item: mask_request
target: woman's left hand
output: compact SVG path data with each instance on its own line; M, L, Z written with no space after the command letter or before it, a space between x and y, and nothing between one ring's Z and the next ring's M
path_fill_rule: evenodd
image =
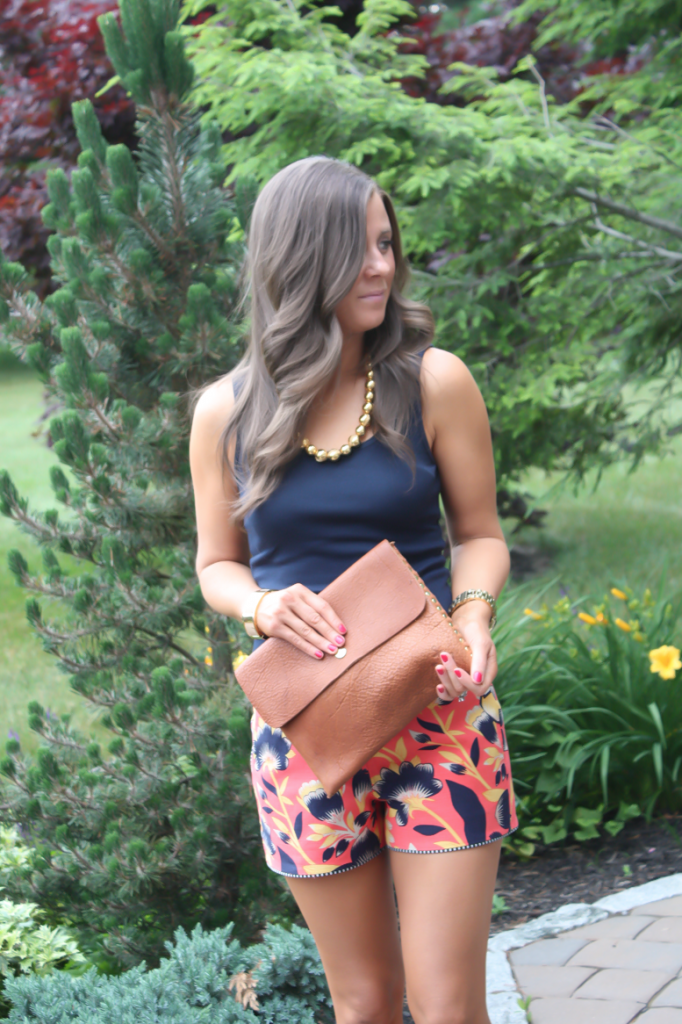
M472 652L471 669L470 674L458 666L452 652L441 651L441 665L436 667L437 681L436 689L439 697L444 700L457 699L468 690L480 697L491 687L497 673L497 659L495 646L490 634L488 625L489 609L487 613L466 613L453 618L453 622L466 641Z

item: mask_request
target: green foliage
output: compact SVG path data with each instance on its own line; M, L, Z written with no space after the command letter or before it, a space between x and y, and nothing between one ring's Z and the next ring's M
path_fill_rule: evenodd
M581 602L574 607L563 597L552 609L526 610L533 623L531 635L502 657L498 686L505 711L522 824L514 844L519 852L528 854L533 841L560 842L570 833L581 842L599 836L599 826L615 835L629 818L643 813L650 817L654 810L678 811L682 805L682 704L679 698L680 668L666 672L655 652L677 644L678 658L682 620L682 594L654 599L648 589L641 598L616 588L599 602ZM579 610L582 603L591 610Z
M41 740L34 758L11 741L1 762L0 814L5 822L21 826L35 850L30 872L12 871L3 880L11 899L36 901L55 925L66 917L83 950L103 966L155 961L178 923L214 927L235 920L239 934L252 935L273 910L286 916L285 895L263 864L257 818L248 780L249 714L230 671L236 625L205 609L195 574L195 525L187 452L189 426L185 398L188 390L232 368L240 351L240 315L235 306L244 245L232 194L220 189L220 133L209 124L201 131L197 115L184 101L190 74L176 34L177 8L170 0L130 0L123 5L123 37L110 30L120 74L140 99L137 156L107 145L88 103L74 105L74 118L83 150L70 184L62 170L51 171L45 220L54 230L49 245L59 289L42 305L30 291L21 266L0 261L0 293L12 312L4 332L14 351L40 371L54 411L48 433L61 465L52 471L53 507L38 513L5 473L0 471L0 509L37 542L43 552L42 570L15 551L8 561L18 584L26 590L28 620L110 736L102 747L36 701L29 706L29 724ZM247 216L248 183L241 186L239 216Z
M268 925L261 943L245 949L232 937L232 924L207 933L197 924L190 937L179 927L174 934L175 943L165 943L169 953L153 971L141 965L119 976L100 976L93 970L77 978L58 973L43 977L18 978L7 983L7 992L14 1005L8 1018L13 1023L33 1019L40 1024L78 1022L85 1024L118 1024L119 1020L143 1021L147 1024L240 1024L331 1024L334 1017L320 959L309 932L294 925L290 932L277 925Z
M61 927L51 928L37 920L41 912L37 905L32 903L15 904L3 898L0 902L0 975L9 976L16 971L42 974L54 967L67 963L83 963L85 959L67 930Z
M35 851L24 843L17 829L0 826L0 885L10 877L30 871ZM9 740L6 745L7 752L15 752L20 748L17 740Z
M38 920L41 910L33 903L16 904L3 898L0 902L0 1017L6 1017L9 1006L4 989L5 980L19 973L42 975L56 967L73 970L85 963L85 959L74 940L66 929L60 926L52 928ZM3 829L2 852L6 856L0 856L0 866L4 863L7 868L7 846L10 830ZM14 867L10 850L9 867Z
M445 86L444 99L454 92L460 105L431 103L405 94L400 81L424 75L423 57L400 52L401 34L386 27L407 13L405 4L391 0L367 0L360 31L351 38L301 0L218 0L216 16L187 32L198 73L194 95L232 136L223 151L232 175L249 174L262 181L289 161L319 152L354 162L373 175L395 198L419 295L430 303L438 319L437 343L462 355L478 379L489 407L500 485L515 481L527 465L570 470L576 474L624 456L634 460L666 443L670 427L660 395L645 397L635 413L625 408L621 384L668 366L667 388L674 389L679 356L681 229L674 220L681 203L676 138L644 124L625 131L598 118L584 120L579 108L559 110L547 97L532 60L524 60L512 80L499 82L493 69L457 65L458 75ZM186 12L199 10L200 0L187 0Z

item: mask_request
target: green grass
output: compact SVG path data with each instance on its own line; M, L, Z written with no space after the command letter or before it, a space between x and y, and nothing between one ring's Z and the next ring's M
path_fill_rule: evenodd
M527 530L509 541L539 547L551 561L548 568L521 587L512 584L509 593L518 600L519 611L544 588L557 597L561 585L574 598L587 593L599 594L614 585L630 585L636 592L648 586L655 590L665 574L667 590L682 586L682 438L676 440L674 454L662 459L649 458L631 475L623 465L606 469L596 491L593 476L576 494L569 485L561 487L557 478L530 472L524 486L549 513L544 530ZM73 712L73 723L85 732L100 731L89 708L69 687L68 678L57 669L54 658L45 654L27 623L24 612L25 596L7 570L7 551L19 547L33 569L40 567L40 554L36 546L9 521L0 516L0 638L4 655L0 663L0 749L9 729L18 733L25 748L35 750L36 738L26 727L26 706L34 698L57 713ZM27 371L17 367L0 352L0 468L8 469L21 493L29 497L35 508L46 508L54 503L47 472L55 459L41 436L34 436L43 407L41 384Z
M7 567L7 553L13 548L19 549L27 560L31 569L40 569L40 552L36 545L9 520L0 515L0 639L3 657L0 661L0 753L4 752L4 743L10 729L17 733L25 749L35 750L39 738L28 729L26 709L29 701L36 700L55 713L73 712L73 725L91 732L92 715L82 699L71 691L67 676L58 670L55 658L46 654L27 622L24 610L26 595L16 584ZM55 504L48 477L49 467L57 460L46 445L44 436L33 436L40 427L39 419L43 411L42 386L31 373L14 366L10 359L0 357L0 468L8 470L20 492L29 498L35 508L45 508Z
M573 486L537 472L530 472L524 485L535 496L537 506L548 510L546 525L542 530L524 530L518 537L508 537L510 542L537 546L551 564L531 582L535 592L555 580L549 594L557 594L560 586L574 599L588 592L597 595L609 587L626 585L638 592L649 586L655 592L663 580L667 591L682 589L682 438L676 438L671 454L661 458L648 457L632 474L625 465L609 466L595 490L596 475L592 474L576 493Z

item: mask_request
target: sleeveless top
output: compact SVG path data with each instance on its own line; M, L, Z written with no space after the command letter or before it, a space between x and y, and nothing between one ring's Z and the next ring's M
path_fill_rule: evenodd
M301 449L289 464L277 489L243 520L251 552L250 569L259 588L280 590L299 582L318 593L349 566L383 539L392 540L444 608L449 606L452 599L445 559L446 542L441 531L439 500L441 484L438 468L431 452L424 429L421 408L415 409L408 434L416 461L414 469L374 435L336 462L318 462Z

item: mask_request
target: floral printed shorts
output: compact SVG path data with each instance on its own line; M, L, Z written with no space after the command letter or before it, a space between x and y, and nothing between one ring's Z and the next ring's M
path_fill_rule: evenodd
M509 835L517 826L509 757L500 703L493 688L480 698L469 692L464 702L435 700L374 756L330 799L311 770L280 728L273 729L253 712L251 769L266 860L272 870L283 875L309 877L346 871L370 861L386 847L399 852L436 853L480 846Z

